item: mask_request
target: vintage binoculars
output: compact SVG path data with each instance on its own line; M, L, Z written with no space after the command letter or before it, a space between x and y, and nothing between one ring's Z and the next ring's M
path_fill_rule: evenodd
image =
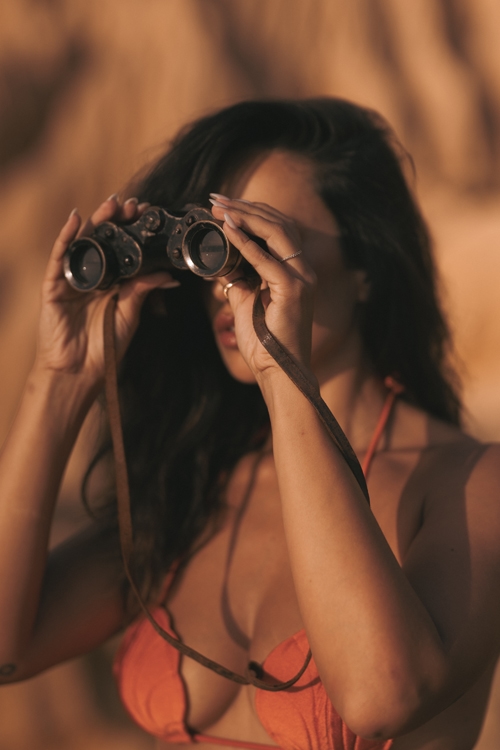
M220 225L213 217L210 211L202 207L190 205L176 215L160 207L149 207L137 221L131 224L116 224L108 221L97 225L90 237L83 237L72 242L64 256L64 272L69 285L80 291L91 291L97 289L105 289L120 281L137 275L163 270L189 270L200 277L209 278L224 276L230 273L241 263L242 257L239 252L228 240ZM252 238L265 248L265 243L259 238ZM252 268L244 260L244 265L250 273Z

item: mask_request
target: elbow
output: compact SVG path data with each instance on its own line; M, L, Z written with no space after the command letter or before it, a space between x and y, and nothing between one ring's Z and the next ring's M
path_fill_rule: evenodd
M343 719L345 723L354 734L365 740L378 741L383 741L392 739L407 731L408 718L412 712L398 706L385 704L381 712L373 711L372 707L361 706L350 707L345 711L343 711Z
M18 644L1 644L4 646L0 650L0 686L7 685L22 681L34 676L37 672L31 668L33 662L27 648L22 649Z
M355 705L348 705L343 712L343 720L352 732L363 739L380 741L391 739L407 731L417 707L411 700L399 698L401 700L385 700L381 706L379 700L376 705L367 705L356 700Z
M0 685L10 684L19 680L17 665L13 662L7 662L3 664L0 664Z
M364 739L383 741L397 737L417 727L429 719L433 714L431 706L435 703L436 689L434 681L428 680L392 680L390 685L380 684L365 685L360 689L353 692L350 696L344 697L342 708L339 712L346 724L353 733Z

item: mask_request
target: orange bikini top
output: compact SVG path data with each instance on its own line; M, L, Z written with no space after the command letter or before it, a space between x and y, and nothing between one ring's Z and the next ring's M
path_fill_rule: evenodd
M122 701L134 721L146 731L166 742L184 744L210 742L224 746L261 750L276 750L276 746L215 737L194 732L186 725L187 701L185 686L180 673L180 653L157 635L149 621L143 617L127 630L115 659L114 671ZM256 688L255 707L261 724L278 747L285 750L389 750L393 740L379 741L365 740L353 734L336 712L320 680L315 663L311 660L303 675L292 688L279 692L270 692ZM310 645L303 629L275 647L262 664L265 672L284 682L301 668ZM160 606L154 613L160 624L175 637L168 611Z
M180 652L158 636L150 622L143 616L127 629L115 658L114 672L122 702L135 722L149 733L168 743L216 743L222 746L246 748L250 750L276 750L276 746L286 750L389 750L393 740L367 740L353 734L337 713L326 694L313 658L309 663L301 677L292 687L280 692L270 692L257 688L255 702L256 712L263 727L276 745L268 745L205 735L189 728L186 722L187 700L185 685L180 674ZM275 647L262 664L263 670L282 682L299 671L310 648L303 629ZM367 475L379 441L391 412L398 390L387 382L390 389L376 428L363 462L363 471ZM154 618L169 634L176 638L167 607L157 607L153 612Z

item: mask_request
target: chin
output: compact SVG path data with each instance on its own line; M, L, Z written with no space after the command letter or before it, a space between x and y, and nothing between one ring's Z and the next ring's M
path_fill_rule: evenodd
M219 347L222 359L228 371L233 378L238 381L245 384L256 384L256 378L246 363L241 354L237 350L225 351L223 347Z

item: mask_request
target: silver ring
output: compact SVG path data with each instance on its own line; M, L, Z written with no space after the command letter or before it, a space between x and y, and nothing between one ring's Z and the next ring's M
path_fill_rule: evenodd
M299 256L302 254L302 250L300 250L296 252L295 253L280 259L279 260L280 263L282 263L289 260Z
M228 298L228 292L230 288L240 281L246 281L246 277L239 277L228 283L223 287L223 293L227 300Z

